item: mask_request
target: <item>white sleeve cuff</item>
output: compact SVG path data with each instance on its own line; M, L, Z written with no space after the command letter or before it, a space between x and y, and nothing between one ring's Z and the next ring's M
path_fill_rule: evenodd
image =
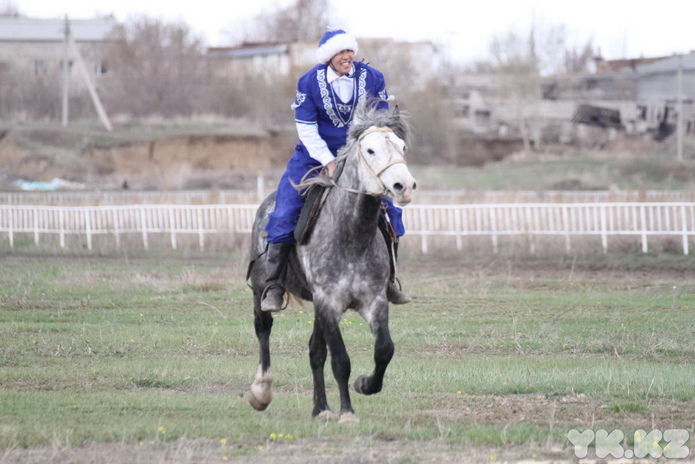
M300 140L307 149L310 157L320 162L324 166L334 160L334 157L328 148L326 143L320 136L318 130L318 126L315 124L296 123L297 130Z

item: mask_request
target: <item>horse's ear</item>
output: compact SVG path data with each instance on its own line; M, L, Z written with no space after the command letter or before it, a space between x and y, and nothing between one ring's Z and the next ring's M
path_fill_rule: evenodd
M395 105L393 112L393 116L396 117L400 117L400 110L398 105Z

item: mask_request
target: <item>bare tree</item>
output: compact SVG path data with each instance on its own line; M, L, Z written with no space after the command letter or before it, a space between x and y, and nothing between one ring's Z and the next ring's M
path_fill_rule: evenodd
M325 31L330 19L330 12L328 0L297 0L292 5L270 12L265 11L256 16L252 21L233 29L234 38L243 42L291 42L318 41Z
M536 72L535 65L535 61L532 56L533 46L529 37L524 37L515 31L510 31L504 35L494 36L491 41L489 46L489 50L492 60L492 66L494 70L500 73L521 74L527 74Z
M524 142L525 151L530 150L532 140L536 148L540 147L541 141L540 109L541 89L541 81L545 76L574 73L588 69L592 54L591 42L587 43L580 52L576 47L569 49L566 29L563 25L558 26L539 24L533 26L526 35L514 31L493 38L489 49L492 60L490 68L503 77L508 83L508 99L512 101L516 118L516 124Z
M494 36L489 45L489 50L492 61L486 65L478 63L478 67L485 67L501 73L520 75L531 75L544 76L573 73L586 70L593 56L593 48L591 40L582 45L572 45L568 43L566 27L562 25L557 26L540 24L533 26L527 34L511 31L502 35Z
M132 18L118 29L115 40L107 59L110 69L108 81L105 85L107 106L114 113L122 112L135 115L158 114L164 116L171 116L193 113L202 102L200 95L201 89L205 88L205 78L202 40L194 35L186 24L175 23L167 24L158 19L143 16Z
M568 48L565 52L565 72L568 74L577 74L589 72L591 64L594 60L595 56L594 48L590 39L583 47L576 47Z
M15 18L23 16L22 15L19 10L15 3L10 0L5 0L0 3L0 17L11 17Z

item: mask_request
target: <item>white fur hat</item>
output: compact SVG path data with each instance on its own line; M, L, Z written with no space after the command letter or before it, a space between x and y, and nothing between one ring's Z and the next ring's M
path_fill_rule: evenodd
M316 52L316 56L319 63L328 63L335 55L344 50L351 50L356 54L358 51L358 45L356 39L351 35L341 29L329 29L323 36L320 41Z

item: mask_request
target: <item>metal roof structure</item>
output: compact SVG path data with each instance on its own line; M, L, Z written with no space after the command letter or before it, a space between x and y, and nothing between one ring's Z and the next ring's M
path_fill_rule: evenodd
M693 51L688 54L679 55L675 55L658 60L650 63L639 65L637 67L637 73L644 75L665 73L672 74L679 68L679 59L682 58L683 71L691 71L695 70L695 51Z
M64 41L65 19L41 19L19 18L0 18L0 41L23 41L59 42ZM112 40L111 35L116 25L116 21L112 19L69 20L72 34L75 41L80 42L102 42Z
M286 43L245 43L241 45L233 47L212 47L207 50L207 55L211 57L232 58L241 58L279 54L284 54L288 53L289 45Z

